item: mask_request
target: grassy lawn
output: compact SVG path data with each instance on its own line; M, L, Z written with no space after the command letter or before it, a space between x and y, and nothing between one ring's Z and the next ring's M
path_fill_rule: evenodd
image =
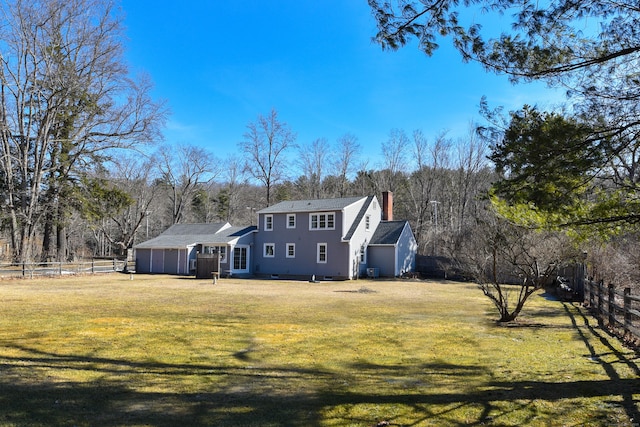
M221 279L214 287L210 281L174 277L113 275L0 282L0 426L373 426L386 421L390 426L452 426L475 425L512 426L637 426L640 422L640 358L606 333L576 305L549 300L536 294L516 326L496 326L496 314L481 292L471 284L400 281L362 281L318 283Z

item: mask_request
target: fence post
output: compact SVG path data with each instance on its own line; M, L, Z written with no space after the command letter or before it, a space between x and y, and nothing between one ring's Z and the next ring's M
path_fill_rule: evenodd
M608 286L608 318L609 326L611 327L615 327L615 302L614 285L610 283Z
M632 316L630 311L631 309L631 298L630 300L631 292L631 288L628 287L624 289L624 304L623 302L624 310L624 328L625 334L631 332L632 320Z
M598 293L597 298L598 296L597 309L597 316L598 324L602 327L604 322L603 321L603 289L604 285L602 280L598 284Z

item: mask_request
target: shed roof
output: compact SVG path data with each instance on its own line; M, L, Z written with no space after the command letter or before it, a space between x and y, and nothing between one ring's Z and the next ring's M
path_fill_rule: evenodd
M354 203L367 198L365 197L350 197L346 198L323 199L307 200L284 201L258 211L258 214L306 212L325 211L341 210Z
M407 224L407 221L383 221L380 222L373 235L369 244L372 245L392 245L398 243L404 229Z

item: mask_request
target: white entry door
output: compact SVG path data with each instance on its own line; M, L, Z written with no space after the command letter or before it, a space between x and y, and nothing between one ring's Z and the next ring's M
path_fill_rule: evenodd
M232 269L233 273L249 273L249 247L244 245L239 245L234 248L233 252Z

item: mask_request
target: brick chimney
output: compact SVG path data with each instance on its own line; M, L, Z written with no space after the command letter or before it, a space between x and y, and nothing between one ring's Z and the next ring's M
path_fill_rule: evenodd
M393 221L393 193L389 191L384 191L382 194L382 221Z

